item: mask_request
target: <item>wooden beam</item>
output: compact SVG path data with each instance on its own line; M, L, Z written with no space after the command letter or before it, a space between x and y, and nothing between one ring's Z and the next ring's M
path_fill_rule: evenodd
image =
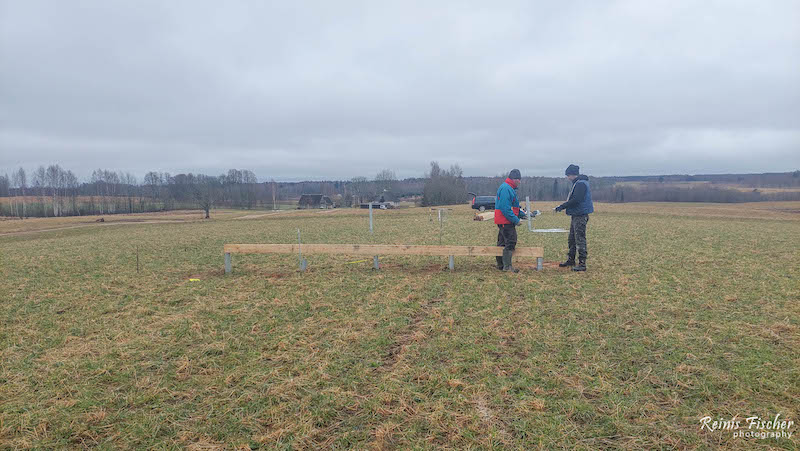
M426 245L379 245L357 244L301 244L302 254L335 254L358 255L390 255L473 256L501 256L503 248L495 246L448 246ZM224 253L229 254L266 254L271 253L298 254L298 244L224 244ZM514 253L514 257L531 257L536 258L543 257L543 247L521 247L516 249Z
M487 211L489 212L480 213L476 213L474 217L475 222L476 221L482 221L493 220L495 216L495 212L493 211Z

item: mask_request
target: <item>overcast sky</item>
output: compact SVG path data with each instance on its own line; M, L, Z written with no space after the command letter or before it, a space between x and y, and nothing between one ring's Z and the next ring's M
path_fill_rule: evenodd
M386 167L401 177L422 176L432 159L445 166L458 162L467 175L494 175L518 166L525 175L561 176L568 163L577 163L590 175L618 175L789 171L800 168L800 0L709 1L424 1L154 1L0 0L0 172L57 162L84 178L95 168L131 171L141 178L147 170L219 174L231 167L251 169L263 180L371 177Z

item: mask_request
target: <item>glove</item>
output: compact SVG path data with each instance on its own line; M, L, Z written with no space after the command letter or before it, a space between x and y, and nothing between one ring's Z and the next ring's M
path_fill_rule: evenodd
M560 205L554 208L555 213L556 212L559 212L563 210L564 209L563 205Z

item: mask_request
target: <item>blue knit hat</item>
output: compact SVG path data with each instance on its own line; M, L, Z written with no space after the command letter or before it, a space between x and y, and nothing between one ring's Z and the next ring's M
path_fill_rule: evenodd
M579 166L574 164L570 164L565 171L565 175L579 175Z

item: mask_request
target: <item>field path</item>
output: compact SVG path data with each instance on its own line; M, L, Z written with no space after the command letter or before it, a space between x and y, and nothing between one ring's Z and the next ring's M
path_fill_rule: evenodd
M73 225L64 226L45 229L30 230L26 231L4 232L0 232L0 237L11 236L24 235L56 231L97 226L97 227L101 227L119 225L154 224L171 224L184 223L199 222L196 220L145 220L135 221L120 221L96 223L84 223Z
M273 211L266 213L241 216L232 219L240 220L245 219L257 219L270 216L288 213L299 211L303 210L280 210L276 211Z
M0 232L0 237L26 235L88 227L133 224L181 224L205 221L202 219L152 219L148 218L138 219L117 219L113 218L105 222L83 222L39 229L5 232ZM308 213L308 210L281 210L258 214L252 214L234 217L225 217L217 219L222 221L248 219L259 219L267 217L302 212ZM335 212L341 210L326 210L313 213L326 213Z

